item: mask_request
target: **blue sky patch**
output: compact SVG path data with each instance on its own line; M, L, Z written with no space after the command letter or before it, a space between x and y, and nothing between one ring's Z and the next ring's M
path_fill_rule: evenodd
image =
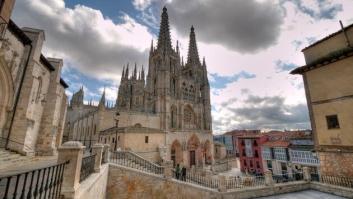
M296 68L297 67L299 67L296 64L292 63L288 63L281 60L278 60L275 62L276 66L277 72L281 72L290 71Z
M222 76L216 73L210 74L210 75L212 78L210 82L212 88L219 89L225 88L229 83L235 82L242 78L247 79L255 78L257 76L254 74L252 74L245 71L241 71L240 73L235 74L231 76Z

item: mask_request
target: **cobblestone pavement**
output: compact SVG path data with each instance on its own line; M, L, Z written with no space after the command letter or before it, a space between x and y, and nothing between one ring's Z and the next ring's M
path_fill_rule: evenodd
M346 199L343 197L337 196L330 194L325 193L314 190L307 190L305 191L295 192L293 193L283 194L272 196L257 198L260 199Z

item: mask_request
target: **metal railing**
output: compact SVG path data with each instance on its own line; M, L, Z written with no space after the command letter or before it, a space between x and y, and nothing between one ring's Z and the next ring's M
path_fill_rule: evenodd
M90 174L94 172L95 158L96 154L88 156L82 158L82 163L80 173L80 182L86 179Z
M331 176L321 175L320 178L320 182L333 185L345 187L353 188L353 180L352 178L342 177Z
M141 157L129 151L116 151L110 153L110 162L118 164L124 166L129 167L143 171L160 175L162 175L164 171L164 168Z
M219 179L215 179L210 176L200 175L202 174L194 172L186 171L183 175L182 172L178 173L177 174L175 170L172 170L173 174L173 178L178 180L190 183L209 188L214 189L220 188L219 187Z
M304 180L303 175L303 173L299 173L299 172L297 173L293 173L291 174L287 173L279 175L274 175L272 176L275 183L283 183L295 181L299 181Z
M44 198L49 199L60 198L61 187L63 180L63 175L65 166L68 162L58 164L48 167L33 170L25 172L7 176L0 177L0 199L7 199L11 198L15 199L20 198Z
M237 189L250 187L254 187L265 186L265 180L264 176L254 176L242 177L236 176L238 177L232 177L226 180L226 188L229 189Z

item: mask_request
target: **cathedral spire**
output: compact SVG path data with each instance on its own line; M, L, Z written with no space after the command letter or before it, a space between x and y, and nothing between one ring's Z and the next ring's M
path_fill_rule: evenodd
M200 62L198 52L196 41L196 37L195 35L194 28L192 25L191 29L189 41L189 46L188 53L187 64L198 65L200 65Z
M122 74L121 79L122 80L123 80L125 75L124 76L125 70L125 66L123 66Z
M127 63L127 67L125 73L125 79L128 79L129 75L129 63Z
M179 47L179 43L177 39L176 44L176 51L179 56L180 54Z
M100 101L98 106L101 107L105 107L106 102L105 95L105 86L100 100Z
M137 71L136 66L137 68L136 63L135 61L134 73L133 74L133 79L136 79L137 77Z
M151 41L150 53L152 53L154 49L153 38Z
M165 7L163 7L163 11L161 17L160 30L159 34L158 43L157 49L161 49L164 51L168 51L172 49L170 34L169 22L168 17L167 8Z
M145 78L144 66L142 64L141 77L143 81Z

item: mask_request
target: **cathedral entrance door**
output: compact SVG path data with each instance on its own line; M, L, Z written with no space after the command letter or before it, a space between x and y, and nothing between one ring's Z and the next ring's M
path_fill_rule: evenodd
M195 157L196 159L195 155L195 151L193 150L194 151L190 151L190 168L192 165L196 165L196 162Z

